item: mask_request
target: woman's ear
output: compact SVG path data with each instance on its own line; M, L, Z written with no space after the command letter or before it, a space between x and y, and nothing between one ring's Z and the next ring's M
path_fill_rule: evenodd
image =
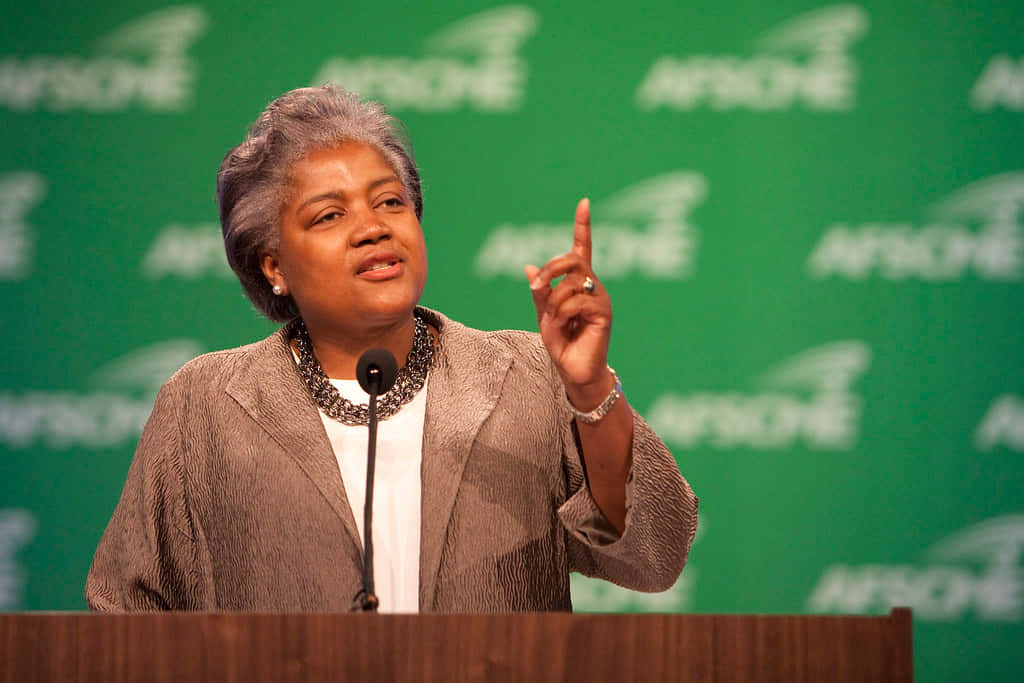
M260 262L261 268L275 295L287 295L287 286L283 272L280 270L278 258L276 252L265 252L261 255Z

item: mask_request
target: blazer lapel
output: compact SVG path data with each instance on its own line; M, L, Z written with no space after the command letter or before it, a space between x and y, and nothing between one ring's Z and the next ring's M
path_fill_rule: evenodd
M226 385L226 390L246 411L249 415L305 473L340 518L350 538L354 559L361 563L362 544L333 451L315 404L302 383L284 329L266 339L252 345Z
M425 319L440 330L437 354L429 377L422 452L421 481L421 524L419 602L420 612L429 611L434 601L442 551L464 468L479 429L494 409L512 359L508 350L497 345L480 344L480 334L427 309L419 308Z

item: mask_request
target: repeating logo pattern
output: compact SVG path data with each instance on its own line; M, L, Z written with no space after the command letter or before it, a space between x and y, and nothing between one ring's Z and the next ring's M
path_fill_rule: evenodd
M220 225L213 223L204 223L192 225L175 223L163 227L146 253L141 266L143 274L149 279L174 278L192 280L211 277L234 278L226 259Z
M503 112L518 110L523 102L528 72L527 63L518 54L521 46L537 29L539 21L536 11L527 6L513 5L491 9L460 20L436 33L425 41L425 54L420 57L332 57L325 62L313 80L313 85L334 82L367 98L383 101L393 110L450 111L464 107L484 112Z
M1024 57L1015 58L1006 54L999 54L992 57L971 89L969 98L972 108L979 111L990 111L996 109L1004 109L1017 112L1024 111Z
M0 611L14 611L21 606L23 588L27 575L17 560L17 554L34 536L36 528L36 520L30 512L20 509L0 509Z
M33 172L17 172L0 175L0 280L20 280L28 276L31 271L35 245L35 231L28 222L28 213L41 202L45 194L46 184L42 176Z
M82 393L66 390L17 392L0 391L0 445L19 449L39 445L54 449L81 447L98 449L130 445L138 438L151 412L156 391L182 365L203 352L203 347L193 340L171 339L136 350L113 360L95 371L90 379L91 390Z
M982 451L987 451L995 448L1004 447L1013 451L1024 452L1024 397L1012 394L1003 394L994 399L985 414L974 435L975 446Z
M856 566L837 564L826 569L808 600L809 611L821 613L881 613L895 606L910 606L916 618L931 621L951 621L973 614L979 621L1020 621L1024 604L1024 568L1021 563L1024 546L1024 515L1015 514L993 518L960 531L933 546L919 565L888 565L876 564Z
M593 257L594 270L604 279L616 279L630 276L674 280L690 277L695 270L699 231L689 220L690 213L706 198L709 183L701 173L685 170L663 174L629 186L606 201L595 205ZM539 222L524 225L502 224L492 230L476 256L473 272L480 278L507 277L520 279L525 264L542 264L554 256L568 251L567 235L572 236L572 224Z
M811 254L807 265L814 278L835 277L860 281L873 276L888 280L957 281L972 275L980 280L1001 281L1019 281L1024 271L1024 232L1021 225L1024 202L1024 172L1012 172L989 177L971 184L952 194L931 209L932 221L920 226L909 223L871 222L853 226L840 223L830 226Z
M775 111L789 109L799 104L811 110L824 111L846 111L855 106L858 66L848 54L849 48L867 32L869 22L867 12L857 5L835 5L816 10L796 17L765 33L758 42L757 52L753 56L719 55L662 56L654 62L635 93L635 102L641 110L665 109L684 111L706 108L717 110L749 109L756 111Z
M668 443L685 448L704 446L719 449L735 448L776 449L793 447L799 442L812 449L844 450L854 446L859 433L862 401L851 386L867 370L871 356L869 347L863 341L847 340L809 349L784 362L760 378L761 391L749 393L730 392L722 393L701 392L681 394L667 393L656 398L647 414L648 422Z
M751 509L741 495L724 496L714 466L725 451L783 457L788 450L870 467L885 459L904 459L907 472L935 461L958 468L944 479L914 478L914 490L974 497L964 519L891 558L882 551L937 519L925 508L875 520L878 544L852 555L842 544L843 520L818 526L825 560L774 553L797 568L763 572L792 608L821 613L879 613L899 604L980 649L989 634L1020 628L1024 605L1024 515L1012 489L1024 450L1024 388L1012 342L1019 341L1024 188L1015 125L1024 109L1024 59L1014 41L1020 25L998 27L980 2L956 36L928 36L944 9L860 4L859 0L817 0L798 9L726 3L706 26L720 36L697 35L680 8L673 42L661 45L594 40L608 16L566 25L562 9L510 4L487 9L412 13L417 39L402 43L346 29L349 7L322 5L335 42L289 41L289 64L259 44L274 27L232 21L222 5L182 5L156 10L96 9L85 39L54 39L50 47L0 48L0 108L13 149L0 177L0 291L10 302L4 327L12 340L0 390L0 458L59 462L81 452L114 477L136 443L160 383L204 348L194 339L168 339L41 385L31 369L47 363L58 378L75 336L61 347L38 333L58 330L115 340L149 302L134 296L157 288L220 289L232 281L210 195L211 149L196 150L208 168L174 168L178 153L156 134L142 145L156 163L133 167L122 146L155 121L208 135L217 120L241 134L241 115L295 84L334 81L386 103L411 124L428 180L438 140L455 150L486 135L537 134L537 142L558 145L577 134L608 148L607 161L593 170L595 185L616 178L594 202L596 271L618 291L653 297L665 309L664 329L616 331L616 355L649 343L656 353L684 353L689 344L662 344L656 336L692 335L694 349L724 343L767 360L733 383L715 384L704 374L665 380L656 393L631 395L678 456L706 508ZM563 214L532 210L484 224L455 257L432 251L432 288L446 269L492 283L523 278L521 267L567 251L571 209ZM649 596L578 576L571 577L575 609L676 612L719 609L730 566L715 549L734 556L737 540L715 526L708 546L703 514L694 551L679 582L664 593ZM0 610L70 607L25 587L45 529L80 509L12 509L0 509ZM890 173L897 188L835 186L808 204L834 207L810 223L811 238L774 224L773 173L798 184L833 168L850 178ZM728 307L744 295L770 303L734 329L790 323L817 340L762 352L760 339L727 340L684 319L697 291L711 306ZM904 323L889 328L872 307L875 295L886 315L928 315L934 356L903 367L882 351L917 342ZM515 178L536 171L540 181L561 183L538 144L535 164L484 158L483 166L516 202ZM133 194L132 174L159 167L175 207L191 204L195 177L206 214L174 207ZM778 503L752 501L758 511L814 515L780 478ZM898 481L834 495L890 499L910 484ZM595 110L571 111L546 88L575 88ZM38 296L52 296L57 323L31 318ZM119 197L89 190L98 177L125 183ZM764 281L765 261L784 255L778 281ZM230 340L229 323L209 317L210 334ZM379 15L405 35L406 16ZM79 582L78 561L67 560L66 579ZM566 164L567 183L591 172ZM612 293L619 312L638 300ZM126 136L93 134L123 123ZM647 161L646 174L620 172ZM885 208L908 196L910 209ZM130 204L108 213L105 200ZM930 434L937 416L953 418Z
M126 24L95 42L93 56L62 55L10 56L0 59L0 106L18 111L44 110L58 112L77 110L104 112L123 110L133 105L152 111L178 111L190 107L198 69L186 51L207 27L206 11L198 6L179 6L156 11Z

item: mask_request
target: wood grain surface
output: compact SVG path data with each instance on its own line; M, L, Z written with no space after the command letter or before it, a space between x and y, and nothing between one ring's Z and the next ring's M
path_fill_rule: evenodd
M0 614L0 675L3 681L102 681L106 683L185 681L268 682L356 680L379 681L637 681L781 682L912 681L911 615L908 609L896 609L888 617L822 616L505 614L501 615L390 615L191 613L108 615L77 613Z

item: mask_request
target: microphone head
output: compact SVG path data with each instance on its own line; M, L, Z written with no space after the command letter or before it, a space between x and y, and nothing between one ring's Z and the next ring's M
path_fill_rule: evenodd
M372 395L379 395L384 393L392 387L395 381L398 369L396 359L390 351L382 348L374 348L363 353L358 361L356 370L358 382L364 391Z

